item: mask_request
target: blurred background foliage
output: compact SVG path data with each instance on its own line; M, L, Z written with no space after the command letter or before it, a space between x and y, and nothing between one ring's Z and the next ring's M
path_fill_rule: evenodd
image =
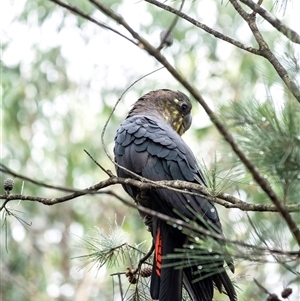
M105 154L101 141L102 129L115 103L126 88L140 77L161 66L151 58L126 40L87 21L46 0L10 1L2 1L2 65L1 69L2 163L20 174L51 184L75 188L84 188L103 180L107 177L82 150L86 149L105 168L114 170L113 164ZM77 246L86 235L95 235L95 226L109 232L109 222L115 221L127 233L126 242L133 245L143 243L144 251L151 245L151 239L137 213L109 195L86 196L61 204L50 207L31 202L11 202L8 207L20 218L2 215L1 226L1 300L60 300L121 300L118 279L109 275L115 272L123 272L131 263L127 257L117 265L111 267L103 266L98 272L91 265L81 268L80 260L72 258L86 254L88 250ZM183 20L179 19L174 29L174 46L163 51L166 56L190 82L198 88L211 107L218 111L244 149L263 174L270 178L274 188L286 203L297 203L299 199L299 153L300 118L299 105L285 89L271 65L262 58L247 53L202 31ZM221 190L253 203L270 203L221 138L201 108L194 102L192 128L185 136L200 162L204 161L209 171L215 161L220 172L212 174L220 184ZM299 277L277 264L267 264L237 259L235 280L240 290L240 300L266 300L265 296L253 282L254 277L272 292L280 293L284 286L291 285L295 291L289 300L299 300ZM230 4L211 0L186 1L183 11L203 23L248 45L257 46L250 31ZM174 16L144 2L120 1L109 1L105 3L123 16L133 28L155 45L159 46L159 33L170 26ZM153 89L166 88L184 90L164 69L141 80L125 94L106 129L105 141L108 152L112 154L114 133L119 123L126 117L126 113L139 96ZM284 223L276 213L250 213L249 215L259 233L268 239L270 246L291 249L296 247ZM267 42L292 75L299 84L299 49L290 44L285 37L261 20L258 24ZM218 206L225 234L232 239L239 239L263 245L262 240L255 234L246 214L238 209L227 210ZM16 179L13 193L53 198L61 196L63 192L47 189ZM297 14L289 4L285 11L280 10L283 4L266 1L265 5L285 23L296 24ZM71 4L122 32L121 28L99 12L87 0L75 0ZM120 196L127 197L120 186L112 187ZM296 262L290 262L290 269L300 272ZM123 290L129 282L122 276ZM217 296L217 300L226 300L226 296ZM180 1L173 6L180 7ZM7 176L1 174L1 181Z

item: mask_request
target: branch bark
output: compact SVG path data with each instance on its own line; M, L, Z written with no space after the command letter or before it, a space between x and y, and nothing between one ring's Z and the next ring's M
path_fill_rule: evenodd
M269 254L279 254L291 257L299 257L300 255L299 251L285 251L281 249L272 249L250 244L242 241L229 239L224 237L224 236L201 227L192 221L187 222L181 219L174 218L169 216L134 203L134 202L126 200L118 195L112 191L108 191L104 192L90 192L90 194L105 193L113 196L119 200L123 203L128 206L136 209L148 215L154 216L160 219L169 223L174 224L178 227L184 228L193 231L193 233L203 235L214 238L218 241L253 249L255 251L256 250L268 253ZM46 205L53 205L62 202L56 202L53 200L62 200L62 198L57 198L49 199L36 197L17 195L11 195L8 200L17 199L23 199L29 201L40 201ZM81 195L86 194L87 190L83 190ZM132 179L122 179L127 181L132 182ZM250 253L248 252L247 259ZM0 196L1 199L4 196ZM95 187L95 185L90 187Z
M121 178L114 175L110 171L106 172L111 175L109 178L87 188L82 190L66 188L66 187L50 185L30 178L14 172L1 164L0 170L13 176L42 187L71 193L62 197L47 198L17 194L8 194L0 195L0 199L6 200L0 207L0 211L4 209L7 203L14 200L32 201L41 203L49 206L65 202L87 194L106 194L108 191L98 191L100 190L116 184L131 185L143 190L159 188L164 188L181 192L188 194L197 195L217 204L224 206L226 208L237 208L243 211L275 212L279 212L275 205L267 204L253 204L246 202L226 193L221 193L216 196L210 195L206 187L199 184L176 180L174 181L151 181L145 178L141 178L140 180L136 180L128 178ZM292 204L285 206L289 212L298 212L300 209L300 204ZM193 192L186 191L186 189L192 190Z
M111 31L118 35L127 40L135 45L136 45L136 42L127 37L121 33L102 22L99 21L79 9L75 6L67 4L59 0L48 0L55 3L62 7L63 7L75 14L80 16L89 21L103 28Z
M183 19L200 28L208 33L237 47L248 52L264 57L271 63L276 71L280 77L297 100L300 102L300 92L297 86L291 78L285 69L276 57L270 50L269 47L261 35L256 25L255 20L255 14L248 14L241 6L236 0L230 1L236 10L241 16L248 24L254 35L259 45L259 49L244 45L244 44L229 37L217 31L194 19L184 13L156 0L145 0L145 1L163 9L181 17ZM300 38L297 33L285 27L284 31L288 33L290 30L293 34L293 36L298 42L298 37ZM260 7L259 5L255 4L255 7ZM251 1L249 0L243 0L246 1Z
M217 38L229 43L241 49L254 54L260 54L260 53L259 49L256 49L252 47L244 45L244 44L225 35L216 30L215 30L200 22L192 18L188 15L179 10L160 2L156 0L144 0L149 3L172 13L178 16L199 28L203 30Z
M297 100L300 104L300 90L294 82L290 77L288 73L280 62L270 49L268 44L264 39L257 26L256 21L256 14L248 14L240 5L237 0L230 0L231 3L236 10L247 23L253 34L259 46L260 51L260 55L264 57L269 61L285 84L289 90Z
M275 28L284 35L290 40L295 43L300 44L300 37L298 33L288 27L284 24L277 18L275 17L259 5L254 2L251 0L240 0L241 2L245 4L249 7L255 12L259 14L261 16L267 21Z

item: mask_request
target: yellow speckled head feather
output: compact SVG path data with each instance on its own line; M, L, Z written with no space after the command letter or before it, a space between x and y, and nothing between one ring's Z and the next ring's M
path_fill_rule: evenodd
M154 114L158 117L159 116L163 117L166 122L180 135L181 135L190 127L191 123L191 110L192 106L190 101L186 95L181 92L164 89L160 90L152 91L146 94L137 101L131 111L129 112L128 117L135 114L143 113Z

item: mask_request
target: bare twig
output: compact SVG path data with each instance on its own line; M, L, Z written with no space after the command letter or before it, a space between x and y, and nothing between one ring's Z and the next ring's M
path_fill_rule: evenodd
M284 251L281 249L267 249L263 247L246 243L242 241L234 240L229 239L224 237L224 236L208 230L202 227L200 229L199 226L194 223L190 222L186 222L180 219L177 219L161 213L126 200L115 193L116 192L111 191L108 193L113 196L119 200L123 203L128 206L136 209L144 213L158 218L174 225L180 226L193 231L193 232L210 237L222 242L229 243L234 244L232 245L237 245L256 250L258 250L269 253L282 254L282 255L291 256L298 258L300 255L300 251Z
M116 30L105 24L97 20L84 12L76 7L69 4L63 2L59 0L48 0L57 4L62 7L63 7L76 14L77 15L78 15L105 29L109 30L124 38L135 45L137 45L135 41L132 40Z
M178 14L177 16L176 14L175 17L172 22L165 34L158 48L156 49L159 51L161 51L164 46L166 41L171 34L172 30L174 29L179 18ZM179 11L181 11L185 2L185 0L182 0L181 2Z
M153 242L151 246L151 247L147 253L139 260L137 268L131 273L136 274L140 270L143 263L150 257L153 252L155 247Z
M219 32L194 19L180 11L177 10L167 5L156 0L144 0L163 9L179 16L187 21L220 39L225 41L239 48L254 54L259 55L264 57L271 63L278 74L298 101L300 102L300 92L296 85L290 77L287 72L282 65L274 55L268 48L268 46L261 36L259 45L259 49L247 46L242 43L222 34ZM255 14L247 14L246 12L239 4L236 0L231 1L234 7L239 13L245 21L255 18ZM259 32L254 21L255 26L252 26L248 23L253 33L256 32L256 39ZM299 37L297 34L297 39ZM244 1L250 1L246 0ZM265 50L268 49L268 51Z
M107 119L102 130L101 135L101 143L105 153L110 160L114 165L119 167L125 170L129 173L132 174L138 178L142 178L139 175L135 174L114 162L113 158L112 158L108 152L105 144L104 139L105 132L113 114L116 108L127 91L131 88L138 82L148 76L154 73L163 69L165 67L161 67L159 68L154 70L142 76L136 80L125 89L119 98L116 102Z
M268 290L263 286L254 278L255 279L253 279L256 285L266 294L270 294Z
M298 33L288 27L284 24L277 18L275 17L259 5L254 2L251 0L240 0L241 2L245 4L249 7L254 11L260 15L267 21L275 28L280 32L285 35L288 39L295 43L300 44L300 37Z
M230 0L231 4L233 5L236 10L247 23L253 34L259 46L260 51L259 55L265 57L272 65L276 71L287 87L297 100L300 102L300 91L297 86L289 75L288 73L270 49L267 43L264 39L257 26L256 21L256 14L248 14L241 6L237 0ZM299 232L299 240L300 238L300 230ZM300 240L297 242L300 243Z
M227 42L239 48L254 54L259 54L259 50L252 47L247 46L242 43L227 36L217 31L198 21L194 19L188 15L174 8L156 0L145 0L145 1L163 9L172 13L178 16L199 28L216 37L217 38Z
M136 204L121 197L114 192L113 191L93 192L93 189L98 185L95 185L83 191L78 191L77 194L79 196L87 194L88 190L90 194L108 194L113 196L119 200L123 203L128 206L136 209L144 213L158 218L179 227L185 228L192 231L196 234L204 235L226 243L229 243L256 250L262 251L268 254L279 254L298 258L300 255L299 251L285 251L281 249L272 249L246 243L242 241L228 239L224 237L224 236L201 227L193 222L186 222L180 219L174 218L151 209L142 206L138 204ZM17 195L3 196L0 195L0 198L8 197L10 201L14 199L29 201L35 201L40 202L46 205L52 205L63 202L68 201L64 197L58 198L54 198L50 199L30 196ZM127 186L132 179L123 179ZM78 196L69 196L69 199L72 199ZM115 178L110 178L106 181L110 181Z
M268 250L269 248L268 243L265 239L259 232L257 229L257 228L248 214L247 215L247 216L249 223L254 231L256 235L265 246ZM297 271L292 270L288 265L277 256L275 254L271 254L275 261L282 265L282 266L290 272L296 275L300 276L300 273Z
M47 184L43 182L35 180L31 178L18 173L17 173L3 164L1 162L0 164L0 172L2 172L10 175L14 177L18 178L36 185L51 189L53 189L65 192L74 192L74 189L70 189L66 187L62 186L52 185Z
M110 177L114 176L112 172L109 170L107 170L97 162L87 150L84 150L84 151L92 160L98 167Z
M118 279L120 290L121 300L123 301L124 300L123 291L122 285L121 276L122 275L118 274Z

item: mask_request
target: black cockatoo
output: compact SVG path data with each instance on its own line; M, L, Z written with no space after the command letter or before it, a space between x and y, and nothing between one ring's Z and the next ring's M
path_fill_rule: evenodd
M128 114L127 118L120 125L116 133L114 150L117 175L123 178L135 178L133 174L119 167L119 165L138 175L153 181L168 180L180 180L198 183L205 185L205 179L192 151L180 136L191 126L191 103L187 96L181 92L164 89L148 92L138 100ZM171 266L177 260L168 258L167 254L174 254L177 249L183 249L188 242L187 236L178 229L155 217L148 216L140 213L152 234L155 246L154 259L151 278L150 293L153 300L166 301L182 301L182 283L193 301L211 301L213 297L213 287L216 286L220 292L225 291L231 301L237 300L235 290L223 266L225 259L233 272L233 264L230 257L221 254L211 257L208 250L206 260L202 255L196 265L194 259L191 265L185 264L182 268ZM215 206L209 201L202 197L162 188L141 191L136 187L129 185L123 185L125 191L139 204L172 217L178 218L182 217L197 221L202 226L222 235L221 225ZM213 258L220 258L215 262ZM190 258L186 258L187 264ZM204 265L206 269L201 269Z

